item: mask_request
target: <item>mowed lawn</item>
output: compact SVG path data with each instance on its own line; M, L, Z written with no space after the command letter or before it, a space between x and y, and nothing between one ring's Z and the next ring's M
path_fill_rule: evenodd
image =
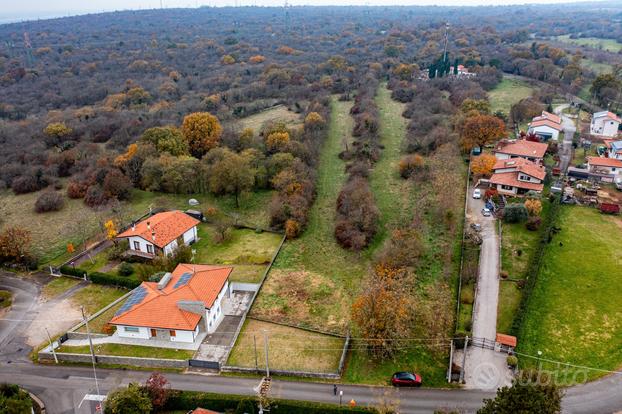
M333 373L337 371L344 344L345 339L280 325L251 319L247 319L227 363L229 365L255 368L255 356L257 356L257 366L261 369L265 369L264 334L268 336L269 365L272 369L295 370L311 372L320 372ZM255 341L257 353L255 355Z
M492 112L501 111L508 115L512 105L525 98L530 96L533 92L533 88L525 82L520 80L506 77L492 90L488 92L491 109Z
M260 132L263 126L271 122L284 122L289 128L303 125L301 115L291 111L284 105L278 105L271 108L243 118L238 121L242 128L251 128L256 134Z
M331 116L329 134L322 148L318 167L317 188L317 197L311 209L307 228L300 238L286 242L278 257L270 274L251 311L253 314L279 321L316 328L328 331L345 332L349 317L349 302L358 290L362 278L367 272L367 261L361 259L361 255L344 250L336 242L334 236L334 222L337 197L346 179L345 164L338 155L345 147L345 141L350 141L353 127L353 121L349 113L353 102L342 102L333 97L331 104ZM283 292L282 280L287 280L290 273L297 273L297 280L308 280L313 282L289 289L290 284ZM298 310L303 304L313 311L304 314Z
M622 243L622 218L600 214L596 209L566 206L561 209L559 224L561 231L548 246L544 258L544 264L533 292L523 328L519 338L519 352L535 356L540 349L543 358L603 369L614 370L622 367L622 310L620 306L622 294L622 254L620 250ZM518 356L522 366L535 366L535 360ZM605 374L591 370L586 373L591 379ZM557 379L563 383L572 383L572 376ZM556 365L544 363L543 369L555 369ZM570 374L578 369L569 369Z
M47 300L51 299L65 292L79 283L80 283L80 280L72 278L66 277L60 277L54 279L45 285L42 290L42 296Z
M178 359L191 359L195 351L187 350L179 350L168 348L160 348L145 346L141 346L121 344L105 343L107 344L94 344L94 351L96 355L132 356L130 357L149 358ZM69 346L63 345L55 350L57 352L64 353L90 354L90 346Z
M375 101L379 109L381 143L384 147L380 158L372 170L369 181L377 205L380 211L379 229L368 252L373 253L376 247L381 246L386 239L392 229L410 222L412 218L412 206L414 202L415 191L411 181L402 179L399 174L399 162L403 155L402 150L402 145L406 134L407 120L401 116L406 105L391 99L391 91L387 89L386 84L382 84L378 90Z
M561 36L557 36L557 40L567 43L571 43L583 46L587 46L592 48L605 50L610 52L617 53L622 49L622 43L617 42L615 39L603 39L599 38L591 37L572 39L571 40L570 35L563 35Z
M122 296L128 293L128 290L94 284L92 284L81 289L72 296L71 300L77 307L84 306L87 316L95 313Z

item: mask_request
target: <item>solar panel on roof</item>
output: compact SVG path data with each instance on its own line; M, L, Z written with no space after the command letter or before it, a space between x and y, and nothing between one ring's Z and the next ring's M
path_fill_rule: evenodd
M175 284L173 288L177 288L181 286L186 285L192 276L192 275L193 274L185 272L187 273L183 273L179 279Z
M132 293L121 307L114 315L119 315L128 311L134 306L142 302L145 297L147 293L146 289L142 286L138 286Z

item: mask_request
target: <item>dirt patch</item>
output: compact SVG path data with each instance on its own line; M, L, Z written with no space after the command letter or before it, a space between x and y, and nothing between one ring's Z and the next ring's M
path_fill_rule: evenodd
M52 337L59 335L65 332L80 321L81 317L81 311L72 303L71 299L65 299L61 301L45 303L40 305L37 310L29 327L25 330L27 339L26 340L27 344L31 346L36 347L48 340L45 329L47 328Z

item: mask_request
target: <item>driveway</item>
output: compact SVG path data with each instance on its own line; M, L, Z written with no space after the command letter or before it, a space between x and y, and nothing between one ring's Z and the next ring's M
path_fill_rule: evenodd
M564 132L564 138L560 145L558 150L560 161L560 170L565 173L572 159L572 144L574 135L576 130L576 126L574 120L568 116L562 113L563 110L569 108L570 104L563 104L554 108L555 114L560 116L562 121L562 125Z
M496 331L499 288L499 239L496 228L497 222L494 217L485 217L480 213L485 204L482 199L477 200L472 198L473 187L468 189L468 207L467 216L468 220L480 223L482 228L481 232L482 240L480 253L479 270L474 303L472 333L473 337L486 339L492 341L496 340ZM506 355L490 350L472 346L467 349L464 380L467 388L492 390L510 383L512 378L507 376Z

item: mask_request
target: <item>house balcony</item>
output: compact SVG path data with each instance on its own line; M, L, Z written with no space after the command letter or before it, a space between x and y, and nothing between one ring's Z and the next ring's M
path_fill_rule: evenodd
M156 255L152 253L147 253L142 251L130 249L128 249L125 253L126 256L132 256L150 260L155 259Z

